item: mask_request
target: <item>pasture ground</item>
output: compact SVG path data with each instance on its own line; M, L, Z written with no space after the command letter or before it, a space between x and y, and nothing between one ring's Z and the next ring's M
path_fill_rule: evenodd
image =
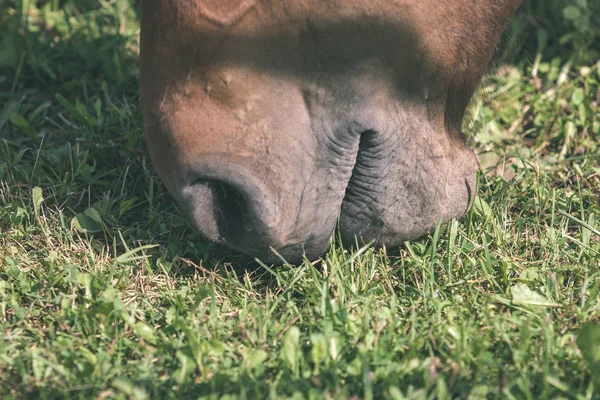
M404 245L395 256L366 247L352 252L335 246L320 262L243 271L223 261L225 253L199 240L153 172L145 150L138 95L138 4L126 0L0 1L0 399L40 398L125 399L383 398L401 399L496 398L523 399L600 399L600 62L600 1L526 0L498 51L495 66L473 103L465 128L482 161L479 195L467 217L441 227L422 240Z

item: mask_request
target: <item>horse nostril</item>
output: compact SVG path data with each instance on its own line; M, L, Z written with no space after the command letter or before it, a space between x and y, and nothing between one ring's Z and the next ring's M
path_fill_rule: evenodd
M277 246L280 239L278 229L280 211L277 201L278 192L274 186L268 184L252 170L239 164L220 160L205 160L202 164L197 165L189 172L187 185L181 189L179 199L188 214L192 216L194 224L204 236L208 239L251 254L264 252L271 245Z
M213 180L199 180L194 182L194 185L204 186L209 189L212 194L212 211L220 236L227 241L238 242L247 231L252 229L253 225L260 224L258 215L252 215L252 209L251 200L248 193L244 193L242 188L235 187L230 183Z

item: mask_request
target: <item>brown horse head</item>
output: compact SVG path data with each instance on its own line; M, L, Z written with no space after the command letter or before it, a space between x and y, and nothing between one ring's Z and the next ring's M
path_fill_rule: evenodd
M320 256L327 248L337 226L344 242L373 242L378 245L395 246L422 235L440 223L464 215L473 200L478 162L466 145L460 129L465 109L490 59L500 35L520 0L351 0L144 0L142 6L141 97L150 156L163 182L206 238L248 255L274 261L271 247L291 262Z

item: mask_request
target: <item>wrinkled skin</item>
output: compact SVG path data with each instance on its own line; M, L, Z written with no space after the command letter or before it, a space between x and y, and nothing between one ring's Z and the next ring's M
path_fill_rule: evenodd
M141 98L150 156L163 182L207 239L226 245L240 253L277 262L271 247L291 262L317 258L326 251L337 226L345 243L373 243L392 247L423 235L440 223L464 215L473 200L478 162L466 145L460 129L465 109L490 59L498 39L520 0L251 0L144 0L142 5L141 64Z

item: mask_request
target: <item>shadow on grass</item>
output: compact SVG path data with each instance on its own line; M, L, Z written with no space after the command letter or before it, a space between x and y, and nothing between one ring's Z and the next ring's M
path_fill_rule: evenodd
M74 7L69 2L56 11L51 10L48 4L23 16L18 11L0 17L2 37L2 51L0 55L0 73L6 78L0 87L0 92L3 97L21 98L35 95L47 99L52 99L57 92L71 100L94 97L101 91L108 91L107 95L120 97L125 96L134 96L138 93L137 83L138 73L137 50L137 25L130 28L119 27L119 16L114 12L100 8L83 9Z

